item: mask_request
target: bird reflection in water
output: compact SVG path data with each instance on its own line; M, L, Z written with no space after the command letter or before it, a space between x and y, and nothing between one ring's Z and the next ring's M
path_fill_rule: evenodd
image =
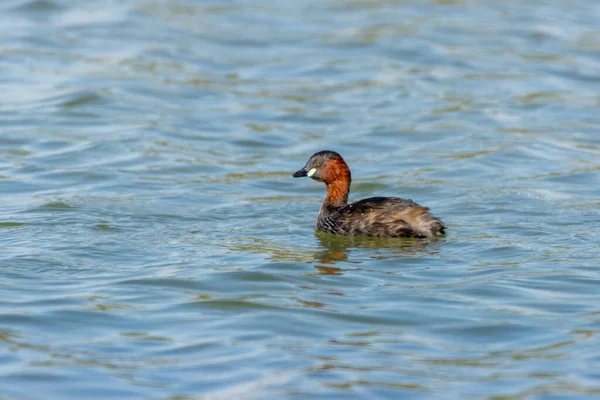
M437 253L435 246L427 248L430 243L439 241L439 240L387 238L377 238L362 236L347 236L328 234L329 233L315 232L322 249L314 254L315 261L320 264L314 265L321 275L342 275L345 269L334 266L341 262L348 264L360 264L364 261L360 258L379 259L401 258L421 253L429 254ZM362 249L370 249L374 252L361 252L361 257L351 257L351 254Z

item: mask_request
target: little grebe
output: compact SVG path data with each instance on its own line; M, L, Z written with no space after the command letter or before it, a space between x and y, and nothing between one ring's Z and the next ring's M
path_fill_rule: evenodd
M326 183L327 189L327 195L321 207L316 224L316 230L330 233L346 235L363 235L381 237L402 237L427 238L444 235L446 226L437 218L428 213L428 208L421 206L411 200L387 197L373 197L348 204L348 197L351 181L351 174L349 168L343 159L338 153L331 151L321 151L313 154L302 169L294 173L292 177L303 177L307 176L317 181Z

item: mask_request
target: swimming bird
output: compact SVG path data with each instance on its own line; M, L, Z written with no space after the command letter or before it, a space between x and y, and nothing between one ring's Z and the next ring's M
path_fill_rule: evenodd
M294 173L293 177L309 177L317 181L326 183L327 189L327 195L322 204L316 223L316 230L329 233L345 235L362 235L378 237L399 237L428 238L444 235L446 229L441 220L431 215L428 208L421 206L409 199L393 197L372 197L348 204L348 197L350 189L351 177L350 169L340 154L333 151L325 150L318 152L311 156L303 168Z

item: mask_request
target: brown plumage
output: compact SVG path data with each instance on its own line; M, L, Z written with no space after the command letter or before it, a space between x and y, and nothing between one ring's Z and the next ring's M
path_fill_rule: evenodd
M439 219L431 215L428 208L419 205L411 200L389 197L374 197L348 204L348 195L350 190L351 178L350 170L344 160L338 153L331 151L321 151L313 155L302 169L293 174L294 177L308 176L315 180L326 183L327 189L327 195L323 203L316 222L316 229L324 232L347 235L363 235L381 237L403 237L428 238L445 234L445 226Z

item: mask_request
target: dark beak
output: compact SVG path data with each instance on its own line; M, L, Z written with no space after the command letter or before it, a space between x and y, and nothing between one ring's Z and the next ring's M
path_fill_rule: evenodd
M307 176L307 172L306 168L302 168L302 169L297 171L292 175L294 178L303 177Z

